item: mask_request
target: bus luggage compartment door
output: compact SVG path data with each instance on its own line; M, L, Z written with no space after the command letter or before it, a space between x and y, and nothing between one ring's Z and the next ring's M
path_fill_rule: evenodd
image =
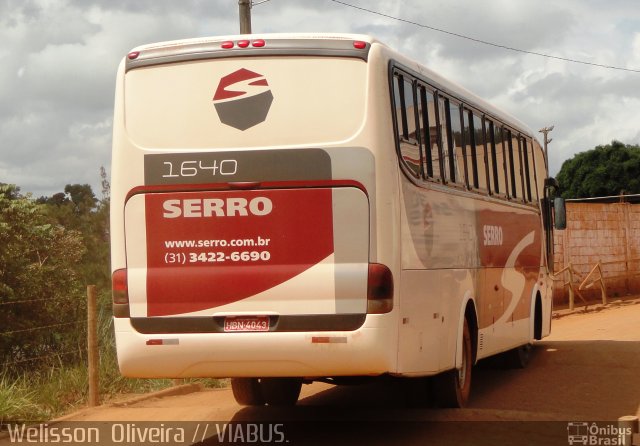
M192 319L222 315L249 315L270 317L273 330L273 319L283 315L350 315L366 313L367 275L369 251L369 207L367 195L357 187L335 187L331 188L305 188L141 193L133 196L125 204L125 224L130 313L132 318L167 318ZM177 326L174 331L184 331Z

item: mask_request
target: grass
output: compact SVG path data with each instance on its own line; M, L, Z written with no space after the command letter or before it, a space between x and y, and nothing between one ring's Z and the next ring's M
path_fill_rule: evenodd
M88 398L88 372L86 363L74 364L64 364L60 358L59 364L43 369L35 369L16 376L8 370L0 371L0 423L35 422L47 421L84 406ZM118 369L111 315L109 305L104 302L99 312L98 338L100 343L100 358L99 381L101 401L105 402L126 394L140 394L163 389L174 385L171 379L132 379L121 376ZM226 385L226 380L208 379L189 379L184 382L200 382L206 387L222 387Z
M1 417L0 422L16 421L45 418L47 414L38 404L34 402L37 398L37 392L31 388L31 387L25 378L13 379L9 379L6 375L0 376L0 411Z

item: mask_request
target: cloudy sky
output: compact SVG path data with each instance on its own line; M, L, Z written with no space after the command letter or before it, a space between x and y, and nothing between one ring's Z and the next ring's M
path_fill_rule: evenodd
M343 0L347 3L425 26L420 26L370 13L329 0L269 0L252 8L253 32L345 32L370 34L457 82L521 119L535 130L554 123L550 148L551 171L556 174L563 161L577 153L617 139L628 144L640 144L640 2L629 0ZM152 42L206 36L238 33L238 0L0 0L0 182L16 184L36 196L56 194L68 183L89 183L99 195L99 168L104 165L109 172L115 74L120 59L134 46ZM502 49L432 30L428 26L521 50L627 69L608 69Z

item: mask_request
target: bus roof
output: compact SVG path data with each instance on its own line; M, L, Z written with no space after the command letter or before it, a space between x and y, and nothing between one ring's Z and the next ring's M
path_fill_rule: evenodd
M278 55L355 57L367 61L372 44L381 46L390 54L390 58L402 64L428 80L437 88L473 107L483 110L496 118L536 139L535 135L529 127L513 116L505 112L458 84L440 75L426 66L399 53L372 36L360 34L336 33L269 33L267 34L232 35L187 39L161 42L139 46L131 50L126 59L125 70L146 66L205 59Z
M353 57L367 60L369 50L372 44L380 42L369 36L353 34L322 34L301 33L297 34L264 34L236 35L169 41L136 47L128 55L126 62L126 71L143 66L171 63L192 60L221 58L278 55L291 55Z
M221 43L225 41L256 40L285 41L332 41L336 40L343 41L363 41L370 44L375 43L380 43L377 39L371 36L362 34L336 33L266 33L262 34L238 35L213 36L200 38L196 38L159 42L136 47L131 51L140 51L163 48L176 47L182 47L203 44ZM322 46L322 43L317 44Z

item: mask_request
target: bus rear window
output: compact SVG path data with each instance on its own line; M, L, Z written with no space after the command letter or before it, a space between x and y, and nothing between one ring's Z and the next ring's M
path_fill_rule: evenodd
M359 59L340 58L288 57L278 58L262 57L258 58L235 58L187 62L132 69L125 76L125 124L128 135L137 145L147 148L237 148L271 146L304 145L342 141L354 135L363 123L366 88L366 62Z

